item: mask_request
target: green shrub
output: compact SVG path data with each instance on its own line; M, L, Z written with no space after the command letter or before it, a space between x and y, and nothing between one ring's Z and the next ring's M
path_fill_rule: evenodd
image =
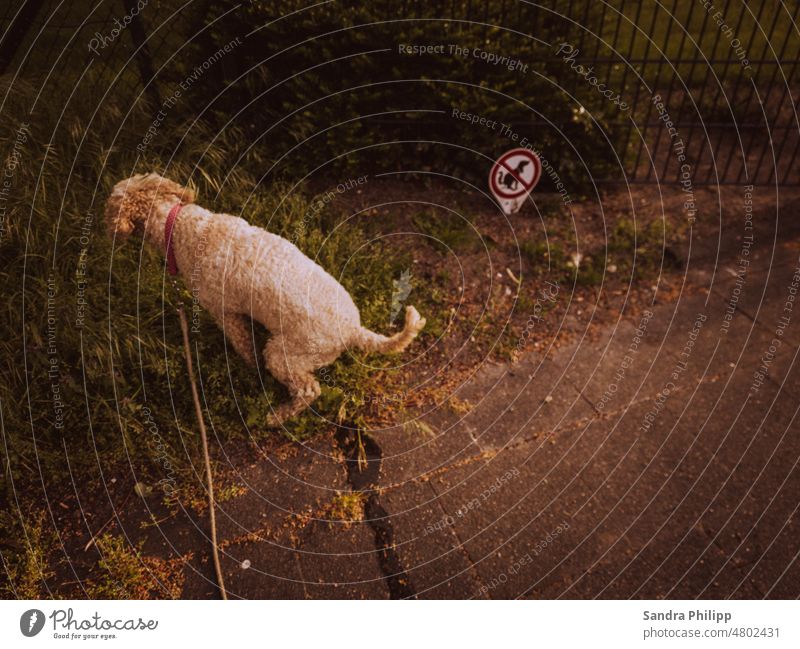
M559 0L548 11L531 4L452 2L412 3L399 19L397 2L321 3L311 6L299 0L245 3L235 12L222 0L212 0L206 7L206 32L188 44L188 59L202 62L215 45L227 43L259 27L256 38L246 38L215 72L212 89L202 88L205 97L222 92L211 108L220 125L233 118L258 145L269 143L270 156L281 162L274 172L302 177L326 160L322 173L344 174L365 170L451 173L483 187L491 158L525 139L557 165L560 177L571 186L591 186L591 176L611 167L612 159L600 128L588 118L590 109L601 122L612 106L587 84L569 79L566 86L579 96L584 113L562 88L566 66L556 55L556 45L563 41L582 42L582 29L557 15L561 9L579 11L584 18L600 16L599 7L589 1L579 10L572 0ZM524 70L489 63L474 55L476 50L519 61ZM400 46L442 44L439 52L420 56L400 53ZM487 118L491 126L476 124L453 116L454 109ZM168 87L181 77L172 65L161 82ZM542 188L551 182L544 176Z

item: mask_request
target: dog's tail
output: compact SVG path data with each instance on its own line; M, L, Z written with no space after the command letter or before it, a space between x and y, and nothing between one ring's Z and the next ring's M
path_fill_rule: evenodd
M407 306L405 314L405 323L402 331L390 337L383 336L363 327L359 331L354 342L359 349L370 352L375 351L385 353L399 353L405 349L425 326L426 320L422 318L413 306Z

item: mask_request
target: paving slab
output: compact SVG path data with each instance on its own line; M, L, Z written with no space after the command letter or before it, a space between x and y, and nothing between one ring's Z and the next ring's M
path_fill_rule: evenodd
M394 529L395 549L419 599L456 599L481 590L482 582L462 546L453 526L453 519L443 508L441 502L429 483L425 482L411 482L382 494L382 499Z
M571 514L579 495L558 461L567 455L578 431L558 431L552 436L508 447L482 462L456 468L430 480L442 507L452 518L452 528L481 577L482 587L463 596L502 598L519 596L525 592L529 583L558 560L559 553L552 550L557 542L560 546L571 531Z
M452 424L452 414L445 411L445 406L436 411L421 418L422 424L393 427L376 433L372 436L381 449L382 454L380 487L387 488L403 484L462 461L482 452L467 427Z
M221 561L226 587L230 598L257 599L302 599L307 597L303 576L300 570L298 554L290 547L271 543L263 539L235 543L225 547ZM213 568L208 562L204 567L208 577L213 576Z
M762 436L772 439L784 429L787 420L784 413L769 409L770 395L763 393L764 409L754 402L740 414L733 409L724 409L705 422L720 389L718 382L702 383L685 404L679 394L665 406L645 435L639 428L649 404L638 404L615 423L614 440L579 478L594 492L590 505L597 516L603 515L602 532L622 541L621 549L611 548L619 572L602 596L615 592L619 596L697 596L705 591L707 596L754 596L757 592L750 583L736 589L744 574L728 561L725 549L715 538L720 522L730 517L765 460L758 456L769 444L759 439L748 447L763 413L770 413ZM585 540L591 548L575 553L573 571L587 566L583 555L590 556L600 528ZM582 578L568 592L569 596L594 596L598 594L583 592ZM741 533L749 528L750 523L745 520L736 523ZM575 516L577 530L585 510L583 506ZM633 559L625 559L625 551L635 550ZM714 567L711 581L706 576L710 565ZM743 512L752 510L748 502ZM734 391L742 389L734 383Z
M469 427L482 451L495 451L510 445L532 439L536 436L550 434L564 426L572 425L574 421L591 418L597 413L567 378L562 368L549 360L530 356L508 366L505 373L491 388L479 384L478 389L488 397L464 415L459 423Z
M348 489L346 472L337 443L330 433L305 444L287 443L264 452L252 451L252 460L246 464L228 466L228 472L240 487L241 494L227 501L219 503L217 516L218 534L222 542L256 533L267 535L273 530L280 530L288 526L294 519L312 517L338 494Z
M379 564L373 531L367 523L362 521L347 525L316 520L310 523L303 532L298 547L300 569L308 599L390 599L390 592Z

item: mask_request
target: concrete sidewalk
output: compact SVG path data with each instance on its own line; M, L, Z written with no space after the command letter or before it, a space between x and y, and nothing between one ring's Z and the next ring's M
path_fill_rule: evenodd
M769 219L756 223L752 232L735 223L716 241L687 251L686 284L678 300L622 316L615 326L579 335L569 347L525 355L518 364L485 366L454 395L469 406L467 414L446 408L421 416L426 426L378 432L367 443L367 466L359 466L349 431L304 445L287 445L238 469L245 495L220 505L218 516L230 596L250 598L558 598L621 597L672 598L793 598L800 595L800 524L796 515L800 501L800 426L796 419L800 394L797 351L800 340L800 309L791 308L800 280L800 244L787 207L778 231ZM198 552L187 575L184 597L215 597L210 560ZM364 521L348 523L330 520L329 502L350 491L364 492ZM185 541L196 548L201 540L202 523ZM749 265L740 264L744 247Z

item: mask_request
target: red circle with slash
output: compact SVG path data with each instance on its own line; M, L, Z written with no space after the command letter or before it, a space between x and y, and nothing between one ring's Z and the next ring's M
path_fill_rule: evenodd
M529 149L517 148L504 153L494 164L490 173L490 187L495 195L504 199L513 199L528 193L535 187L541 176L541 163L538 157ZM501 169L504 173L504 178L510 176L520 189L513 189L507 186L501 186L499 178ZM517 167L522 160L527 160L531 165L531 171L525 170L521 172L517 171Z

